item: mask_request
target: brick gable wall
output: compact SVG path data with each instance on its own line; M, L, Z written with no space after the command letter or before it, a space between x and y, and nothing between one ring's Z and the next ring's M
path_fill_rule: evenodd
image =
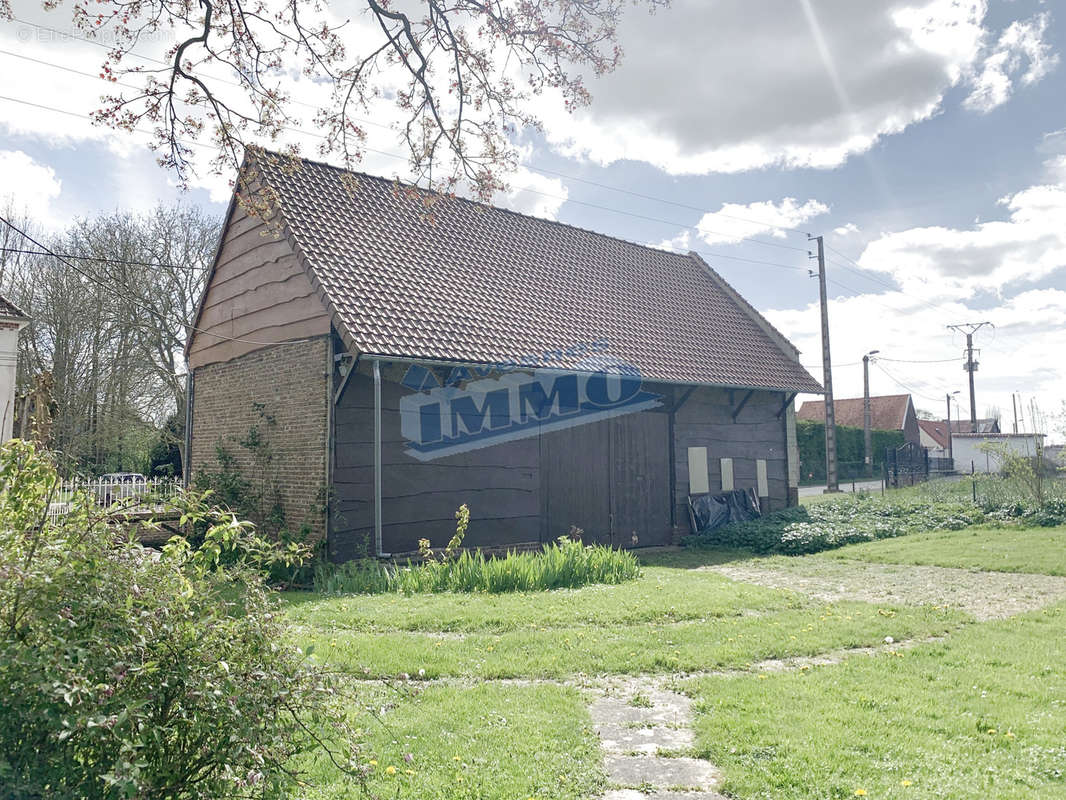
M260 349L228 361L211 364L194 369L192 438L190 449L190 474L193 481L200 472L218 470L217 445L220 440L237 461L244 477L255 481L252 453L237 443L256 425L273 453L271 468L281 499L287 527L294 532L304 523L310 524L312 541L321 540L325 534L325 514L321 509L327 478L328 418L329 389L327 383L328 336L307 341L287 343ZM273 418L273 424L267 424L255 406L262 403L262 413Z

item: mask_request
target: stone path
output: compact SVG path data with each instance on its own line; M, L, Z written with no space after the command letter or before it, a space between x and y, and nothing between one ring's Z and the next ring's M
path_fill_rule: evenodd
M667 689L658 678L614 678L596 689L596 696L590 706L590 713L605 754L605 766L611 785L602 800L725 800L715 791L721 775L709 762L684 755L693 745L691 699Z
M701 568L739 581L795 591L825 602L846 600L907 605L938 605L954 607L969 612L979 621L1004 618L1041 608L1066 597L1066 578L1033 574L989 572L947 567L869 563L824 558L779 558L769 562L746 562Z

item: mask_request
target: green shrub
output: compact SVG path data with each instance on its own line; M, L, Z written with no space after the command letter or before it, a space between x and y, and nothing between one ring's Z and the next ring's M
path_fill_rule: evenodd
M161 555L145 549L122 534L88 497L76 498L69 511L52 524L47 512L57 481L54 467L27 444L12 440L0 450L0 702L0 792L2 798L262 798L291 796L300 778L290 770L294 757L327 744L342 764L352 763L336 693L326 674L309 664L306 655L291 647L273 595L262 583L262 568L279 557L275 546L257 537L248 524L210 510L196 497L187 500L182 524L201 522L207 527L200 548L176 536Z
M585 546L573 534L546 545L538 552L510 552L503 558L486 557L481 551L460 550L469 520L469 512L464 504L457 513L457 533L442 552L434 553L425 539L421 544L423 562L398 566L370 560L354 561L339 565L321 565L317 568L314 582L316 591L329 594L401 592L407 594L445 592L478 592L495 593L573 588L589 584L618 584L640 576L639 562L632 553L600 545Z
M762 554L775 553L798 555L817 552L853 543L893 537L926 530L959 529L988 520L983 510L965 502L928 501L917 498L884 498L855 493L831 501L774 512L752 521L727 525L705 534L686 537L684 542L687 546L740 547Z

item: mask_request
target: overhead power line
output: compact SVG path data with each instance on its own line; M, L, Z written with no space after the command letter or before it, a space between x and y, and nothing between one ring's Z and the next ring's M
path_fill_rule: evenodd
M639 192L558 171L526 164L524 168L543 174L557 177L634 197L698 212L704 214L710 214L758 226L763 228L806 236L807 232L803 229L726 213L649 194ZM111 46L88 37L76 35L30 21L12 17L11 21L108 50L114 49ZM13 56L94 78L99 76L7 51L0 51ZM391 126L374 120L352 116L351 120L370 126L394 132ZM129 50L128 55L169 68L171 63ZM317 106L291 97L290 103L313 110L318 110ZM237 88L244 88L238 82L216 77L218 82ZM800 248L757 240L764 244L804 251Z
M140 299L120 291L117 286L105 283L55 252L0 214L0 220L14 231L87 280L109 291L164 324L176 322L189 331L194 331L221 340L265 346L279 344L287 344L312 341L311 337L281 341L267 342L223 335L197 327L180 317L170 320L151 307L144 305Z
M807 249L778 242L774 242L749 236L736 237L730 233L711 230L700 226L634 213L612 207L595 204L545 192L528 187L520 187L521 191L531 192L547 198L584 205L603 210L626 214L649 221L695 231L699 233L707 233L765 246L805 253ZM117 85L136 90L140 88L133 84L116 81L108 81L99 75L2 49L0 54L20 59L94 80L101 80L111 85ZM292 126L282 126L286 131L323 140L327 139L326 135ZM405 161L407 157L401 154L369 148L363 148L369 152ZM568 179L589 183L589 181L560 173L555 173ZM651 199L660 199L623 190L617 190Z
M872 359L872 363L884 374L895 383L912 394L932 402L941 402L942 397L933 397L917 391L897 378L886 370L877 361Z
M124 265L153 267L167 269L177 269L189 271L206 271L206 268L184 265L171 264L155 262L146 262L134 260L109 258L105 257L80 255L68 253L57 254L47 250L7 247L0 247L0 252L7 252L30 255L43 255L65 259L84 260Z
M526 191L538 195L622 215L670 225L676 228L697 228L686 224L638 214L615 208L550 194L527 187L520 187L520 191ZM807 271L804 267L788 264L732 255L714 251L692 248L694 252L712 259L723 259L797 271ZM83 119L92 120L90 115L71 111L0 94L0 100L11 102ZM188 140L178 140L183 144L218 150L217 146ZM406 158L384 151L378 151L371 148L363 148L368 151L394 158ZM142 129L133 129L139 133L154 136L154 132Z

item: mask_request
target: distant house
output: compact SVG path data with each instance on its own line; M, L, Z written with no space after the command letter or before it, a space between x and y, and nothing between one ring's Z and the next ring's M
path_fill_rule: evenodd
M872 430L903 431L905 441L920 444L920 429L914 405L909 394L902 395L874 396L870 398ZM864 428L864 397L834 399L835 420L837 425L860 428ZM797 412L797 419L825 423L825 404L823 400L805 401Z
M998 418L987 418L977 419L976 424L976 431L974 431L970 419L952 419L950 425L953 434L964 433L1001 433L1000 423ZM947 425L946 421L942 424Z
M31 322L29 316L4 297L0 296L0 434L4 442L12 437L14 420L16 415L15 402L15 388L19 332Z
M944 458L948 455L949 430L947 425L944 421L919 419L918 423L920 431L920 445L927 448L931 457Z
M218 469L218 446L228 447L248 476L256 463L242 448L251 428L271 446L270 477L289 526L305 526L336 560L413 551L422 537L440 546L454 533L456 507L468 503L471 515L467 546L514 547L554 540L577 526L588 540L627 546L668 544L688 527L688 494L752 488L772 510L797 502L799 473L793 402L797 393L819 393L822 387L799 363L798 351L696 253L679 254L333 167L265 154L249 156L262 194L274 197L267 222L233 201L186 349L191 374L186 476Z
M921 435L920 444L928 448L930 457L946 458L953 451L950 442L951 436L963 433L972 433L972 423L966 419L960 420L954 419L949 423L945 420L918 420ZM1000 433L999 419L991 418L977 420L977 432L983 434L996 434Z

